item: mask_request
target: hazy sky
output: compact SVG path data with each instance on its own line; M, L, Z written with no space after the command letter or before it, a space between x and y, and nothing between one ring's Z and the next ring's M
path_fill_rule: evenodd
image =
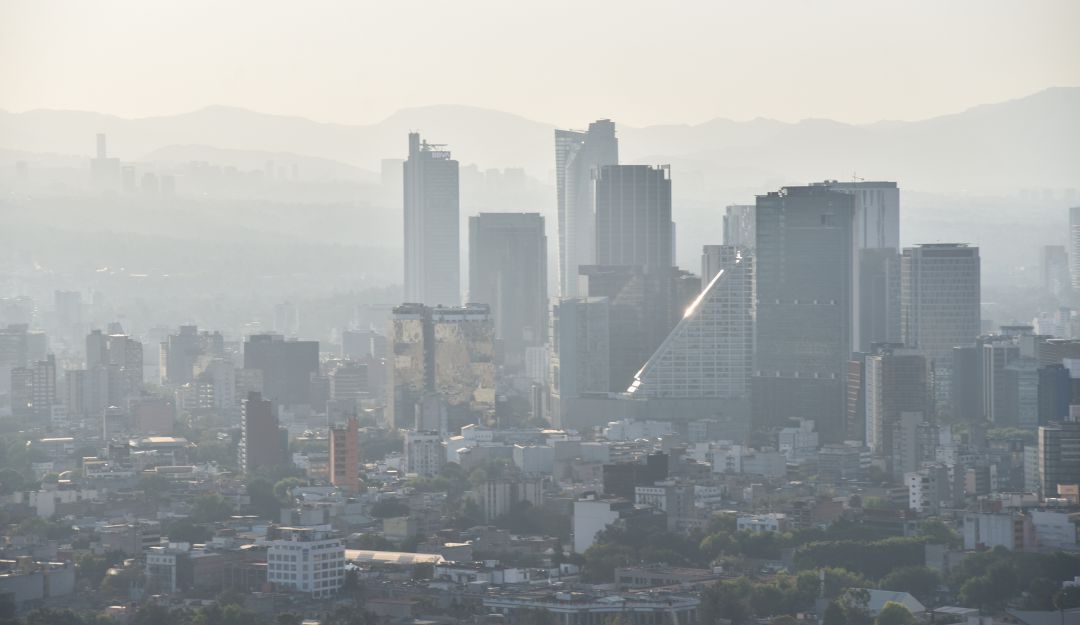
M818 116L854 122L888 119L917 119L1021 96L1052 86L1080 86L1080 0L890 0L694 1L412 1L130 0L1 0L0 13L0 108L16 112L36 108L70 108L137 116L179 113L216 103L348 123L374 122L403 107L453 103L499 109L570 127L603 115L631 125L703 121L716 116L745 119L761 116L789 120Z

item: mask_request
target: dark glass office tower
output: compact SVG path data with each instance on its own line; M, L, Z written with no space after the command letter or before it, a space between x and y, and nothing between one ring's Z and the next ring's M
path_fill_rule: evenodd
M544 217L536 213L482 213L469 219L469 303L489 304L495 327L495 337L501 344L505 365L523 368L526 348L545 345L548 326L547 269L547 242Z
M851 304L853 273L853 236L854 196L820 186L788 187L756 198L757 315L755 361L752 388L752 418L756 430L773 428L794 417L814 420L824 442L842 440L844 432L847 364L851 356Z
M610 165L599 168L595 184L596 230L596 264L611 266L638 266L651 270L666 269L674 266L671 185L670 168L639 165Z

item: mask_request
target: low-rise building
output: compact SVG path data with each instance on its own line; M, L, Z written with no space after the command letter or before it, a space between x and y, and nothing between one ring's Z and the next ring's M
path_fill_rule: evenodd
M332 596L343 585L345 574L345 551L343 542L326 526L316 527L271 527L267 533L267 581L273 586L307 594L317 598Z

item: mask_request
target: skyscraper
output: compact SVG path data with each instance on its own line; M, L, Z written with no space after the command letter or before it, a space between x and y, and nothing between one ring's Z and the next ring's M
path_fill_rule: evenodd
M489 304L494 323L496 340L501 340L505 363L515 368L524 367L526 348L546 344L548 307L547 288L547 243L544 218L537 213L482 213L470 218L469 259L469 302Z
M670 166L655 167L642 165L606 165L598 168L595 180L595 264L603 266L637 266L653 270L664 270L674 266L673 234Z
M593 177L600 166L618 164L618 142L615 136L615 124L609 120L599 120L590 124L587 132L567 130L555 130L558 249L559 297L575 297L582 293L579 289L579 266L593 264L595 259L595 219L593 195Z
M261 469L284 465L287 461L285 432L280 429L274 405L270 400L263 399L260 393L251 392L244 402L241 414L241 436L238 447L239 466L242 473L249 474Z
M1042 247L1041 264L1042 283L1045 291L1057 297L1062 297L1068 293L1071 287L1071 280L1069 272L1069 259L1065 246L1057 245L1047 245Z
M31 400L30 404L34 416L39 418L50 419L52 412L53 406L59 404L55 357L50 353L44 360L36 362L32 367L31 388Z
M1071 279L1071 286L1074 291L1080 290L1080 206L1074 206L1069 209L1069 264Z
M929 387L928 367L925 357L917 351L891 345L877 347L876 353L865 357L865 392L866 444L876 456L888 458L892 456L894 445L893 436L903 414L919 414L918 421L923 422L928 415Z
M634 382L628 390L633 397L661 399L717 400L717 413L726 411L731 432L744 438L747 432L749 396L753 348L753 288L752 257L740 255L738 248L721 245L728 252L726 261L698 297L687 309L682 319L634 377Z
M141 343L123 334L105 334L99 330L93 330L86 338L86 361L88 370L105 369L109 380L109 390L108 401L113 405L121 406L124 398L139 394L142 389L144 379L143 364L143 347Z
M793 417L815 420L818 432L827 443L843 439L847 366L851 353L851 336L854 196L819 186L789 187L757 197L755 263L757 317L752 402L753 423L757 429L774 427Z
M1080 422L1071 419L1038 427L1038 456L1039 474L1041 478L1041 497L1058 497L1057 487L1061 484L1077 484L1080 480Z
M902 339L900 316L901 304L901 283L900 256L895 248L865 248L856 251L857 274L855 281L857 299L853 316L856 326L853 339L855 351L868 351L876 343L901 343Z
M568 401L585 395L606 393L610 390L609 369L609 303L606 297L562 299L552 306L550 356L549 360L551 391L551 421L557 426L563 426Z
M459 172L458 163L444 146L422 142L418 133L409 133L409 156L403 165L404 187L404 278L405 297L406 301L432 305L456 306L460 301Z
M903 340L906 345L920 350L927 358L932 368L935 405L939 413L947 404L949 398L953 347L973 344L980 333L980 266L979 249L965 244L946 243L942 244L926 244L903 249L901 272L901 319Z
M850 182L826 181L815 185L852 195L854 199L853 240L852 345L856 351L870 351L874 343L897 342L901 340L899 328L899 189L896 182L876 181L854 181Z
M671 180L669 167L609 165L595 169L596 264L579 266L579 272L587 278L589 297L607 297L609 302L610 392L624 392L634 382L634 375L656 350L681 318L683 310L700 291L699 283L695 278L691 295L684 292L684 276L673 264L673 226L671 218Z

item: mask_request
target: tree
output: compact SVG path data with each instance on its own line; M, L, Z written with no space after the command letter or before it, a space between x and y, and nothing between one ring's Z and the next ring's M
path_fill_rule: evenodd
M99 587L109 568L123 561L125 555L120 551L111 551L102 556L97 556L90 553L86 553L79 556L76 561L76 570L79 582L90 586L95 589Z
M287 477L276 482L273 488L273 493L278 502L284 505L292 505L292 500L291 491L296 487L306 485L306 481L296 477Z
M1062 625L1064 625L1065 620L1064 611L1071 608L1080 607L1080 587L1072 586L1068 586L1057 592L1053 597L1053 605L1059 612Z
M193 544L200 543L204 543L212 537L211 531L202 525L196 524L192 517L183 517L168 523L164 528L165 534L171 542L184 542Z
M195 498L193 502L193 507L191 518L195 523L210 523L223 520L231 516L234 512L232 505L219 494L214 493L201 495Z
M869 591L864 588L849 588L839 597L838 602L844 613L845 621L847 625L870 625L872 620L870 614L868 606L870 597Z
M921 602L928 605L932 603L938 587L941 583L941 575L936 571L924 566L909 566L896 569L881 580L880 587L886 590L908 592Z
M919 528L919 535L925 537L930 544L943 544L949 547L959 547L962 543L961 537L957 531L939 519L931 519L922 523Z
M845 614L843 609L836 601L832 601L827 605L822 617L822 625L847 625Z
M909 609L901 603L893 601L887 601L880 611L876 620L876 625L914 625L915 619Z

